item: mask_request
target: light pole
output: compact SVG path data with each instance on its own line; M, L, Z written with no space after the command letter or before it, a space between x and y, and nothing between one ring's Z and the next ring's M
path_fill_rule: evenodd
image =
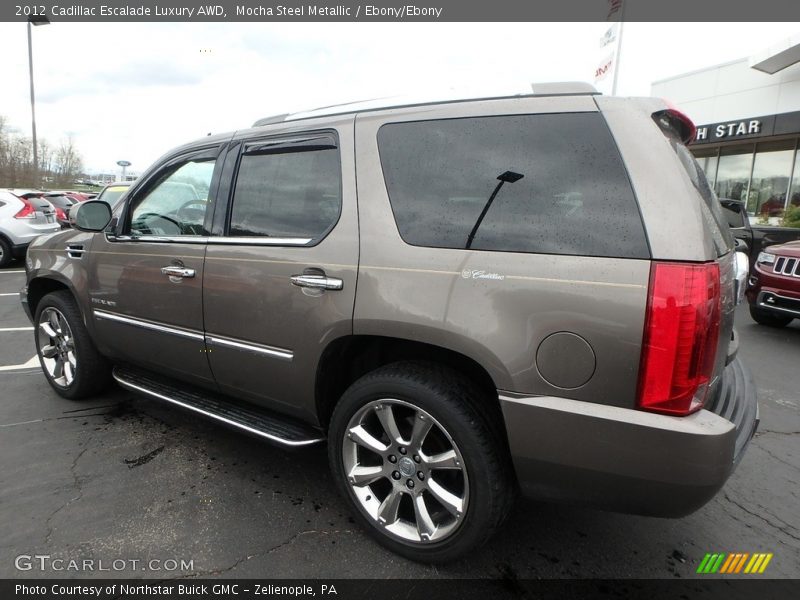
M33 181L34 187L39 187L38 162L38 154L36 124L35 115L35 99L33 69L32 36L32 26L46 25L50 23L48 18L44 15L36 16L31 15L28 19L27 26L28 50L29 66L32 127L33 161Z

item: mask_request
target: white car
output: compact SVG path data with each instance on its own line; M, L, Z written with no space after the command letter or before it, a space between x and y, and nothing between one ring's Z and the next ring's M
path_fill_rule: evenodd
M20 258L25 255L28 245L40 235L58 232L61 228L56 219L56 214L54 208L50 202L42 198L37 197L29 198L22 198L7 190L0 190L0 267L6 266L15 258Z

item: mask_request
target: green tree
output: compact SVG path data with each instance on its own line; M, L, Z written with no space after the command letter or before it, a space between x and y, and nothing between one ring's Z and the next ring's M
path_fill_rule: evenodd
M783 216L782 225L788 227L800 228L800 206L790 205Z

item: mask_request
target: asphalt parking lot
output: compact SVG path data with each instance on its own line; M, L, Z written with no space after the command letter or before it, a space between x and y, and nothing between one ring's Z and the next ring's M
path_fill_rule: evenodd
M287 451L241 435L200 418L117 389L86 403L61 400L48 386L35 360L32 329L15 295L25 280L20 262L0 271L0 577L125 576L165 578L189 577L338 578L360 577L621 578L692 577L706 552L773 552L766 576L800 578L800 386L797 382L800 362L800 322L780 331L757 326L741 308L737 317L742 355L754 372L760 392L761 426L740 466L720 494L695 514L676 520L637 517L562 506L519 502L504 530L472 557L443 567L411 563L384 550L353 523L328 474L325 447ZM127 561L122 571L17 570L16 556L39 554L68 560ZM191 568L174 568L172 561L191 561ZM154 569L142 570L142 564L153 560Z

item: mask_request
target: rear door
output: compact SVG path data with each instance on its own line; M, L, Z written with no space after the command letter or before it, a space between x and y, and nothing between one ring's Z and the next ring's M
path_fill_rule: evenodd
M203 335L202 290L204 258L213 203L222 162L217 160L221 148L217 145L174 157L156 171L128 197L119 235L97 235L90 252L90 298L98 343L118 359L175 377L213 385Z
M332 339L352 333L352 320L358 260L358 233L353 155L353 117L319 129L311 128L271 134L253 130L239 137L238 146L228 153L220 196L228 199L228 211L215 217L214 234L209 239L205 265L203 299L208 356L215 379L223 392L308 419L315 418L314 391L316 368L323 349Z

